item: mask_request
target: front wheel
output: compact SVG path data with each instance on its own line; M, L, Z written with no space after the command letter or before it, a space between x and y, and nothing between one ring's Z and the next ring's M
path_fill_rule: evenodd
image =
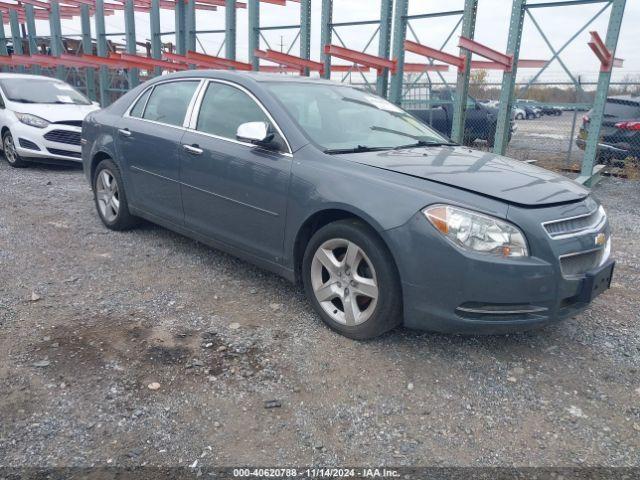
M376 337L400 324L402 316L402 297L399 277L395 265L387 248L374 231L360 221L353 219L347 219L332 223L318 230L311 239L305 252L302 269L303 281L306 294L317 312L325 323L334 330L352 339L367 339Z
M4 134L2 139L4 155L9 165L16 168L25 168L28 164L19 155L16 150L14 141L11 132L7 130Z
M138 218L132 215L129 211L125 190L120 171L116 164L111 160L107 159L100 162L96 168L93 180L94 201L101 220L106 227L112 230L126 230L135 226L138 222Z

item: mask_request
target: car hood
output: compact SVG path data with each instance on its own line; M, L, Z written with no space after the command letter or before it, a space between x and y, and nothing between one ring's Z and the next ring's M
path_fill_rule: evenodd
M99 107L92 104L88 105L58 104L33 104L27 103L11 102L10 108L15 112L33 114L50 122L71 121L82 121L87 114L99 109Z
M456 146L442 146L389 151L369 152L339 155L354 162L443 184L502 200L509 203L532 207L577 201L588 196L589 191L579 184L567 178L544 169L519 161L487 152L478 151Z

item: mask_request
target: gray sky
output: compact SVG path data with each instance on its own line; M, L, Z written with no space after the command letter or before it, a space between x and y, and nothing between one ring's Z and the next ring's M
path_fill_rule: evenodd
M532 13L555 48L559 48L601 8L604 4L593 4L558 8L535 9ZM511 7L510 0L479 0L475 39L497 50L505 51ZM640 34L637 27L640 23L640 2L628 0L616 56L625 59L624 67L614 70L614 81L629 75L640 78ZM590 30L597 30L604 39L608 20L608 9L582 33L560 56L574 75L581 74L586 81L596 81L598 72L598 61L587 45ZM334 22L377 19L379 15L379 0L334 0ZM460 17L415 20L411 23L421 43L439 48ZM552 54L528 17L525 22L520 58L549 59ZM295 24L299 19L299 7L294 1L285 7L266 4L261 5L261 26ZM463 9L463 0L409 0L409 13L414 14ZM362 49L375 30L375 25L356 27L339 27L337 31L349 48ZM199 29L224 29L224 8L215 11L197 11L197 25ZM238 35L237 39L238 59L247 61L247 11L239 8L237 20ZM320 0L312 0L312 58L318 60L320 53ZM273 49L279 49L282 40L285 52L296 35L295 29L263 32ZM199 36L198 50L215 55L222 43L223 34L204 34ZM540 79L544 81L557 82L569 80L560 65L555 61ZM138 39L149 38L149 15L144 13L136 13L136 27ZM124 32L124 22L120 11L113 16L106 18L107 32ZM174 31L174 12L167 10L161 10L162 31ZM63 33L71 34L80 32L79 19L63 21ZM444 51L458 54L457 43L458 30ZM533 69L521 69L518 77L522 79L530 77L537 71ZM40 21L37 26L38 34L48 34L48 23ZM413 62L424 62L423 58L408 54L406 60ZM500 81L501 72L490 72L490 79ZM374 54L377 50L377 37L367 51ZM455 75L452 69L444 76L452 79ZM298 44L292 48L292 53L299 54ZM548 0L530 0L530 3L542 3ZM170 41L172 36L165 36L164 41ZM334 63L345 63L335 58ZM110 37L117 42L119 37ZM334 35L334 44L338 42Z

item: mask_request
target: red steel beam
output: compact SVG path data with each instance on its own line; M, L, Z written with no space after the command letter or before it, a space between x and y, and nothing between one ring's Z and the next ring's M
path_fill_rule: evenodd
M322 63L279 52L269 49L265 51L257 49L253 52L255 56L278 64L298 69L299 71L305 68L307 68L313 71L318 71L322 73L324 69L324 64Z
M623 59L613 57L612 53L606 46L597 31L590 31L591 40L588 45L598 58L601 64L600 71L605 72L611 71L613 67L623 67Z
M472 60L471 65L472 69L499 70L507 70L507 67L502 64L496 62L488 61ZM541 68L545 66L548 62L545 60L540 60L520 59L518 62L518 68Z
M217 6L225 7L226 5L226 1L224 0L197 0L197 2L210 5ZM243 2L236 2L236 9L245 9L247 8L247 4ZM189 1L194 1L192 0L186 0Z
M449 70L449 66L440 64L431 64L409 63L404 63L404 71L408 73L418 73L426 71L444 72Z
M375 69L379 72L388 67L393 72L395 72L397 63L395 60L390 60L376 56L357 51L334 45L324 45L324 53L345 60L354 62L355 64L362 65Z
M466 57L449 54L416 42L405 40L404 45L405 50L429 58L454 66L460 69L464 68Z
M223 58L204 54L193 51L187 51L186 55L187 59L193 61L192 63L197 63L196 61L215 65L221 67L239 70L243 70L248 71L252 70L252 65L248 63L241 62L230 60Z
M109 54L109 58L122 60L123 61L130 65L130 68L139 68L148 70L157 67L167 70L187 70L189 66L171 62L125 53L112 53Z
M513 63L513 56L511 55L504 54L488 47L464 36L460 36L458 46L466 49L480 56L502 65L510 70Z

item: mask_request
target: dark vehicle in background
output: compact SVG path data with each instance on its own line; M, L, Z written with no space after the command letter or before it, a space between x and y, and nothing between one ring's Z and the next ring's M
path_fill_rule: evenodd
M523 101L519 100L515 103L517 107L522 109L525 111L527 120L538 118L542 117L542 110L538 107L532 102L528 101Z
M142 84L103 110L89 114L82 127L84 171L92 187L98 215L106 227L115 231L133 228L141 217L230 253L302 284L312 306L327 325L352 339L372 338L398 325L449 332L501 333L536 328L577 314L610 285L614 264L610 256L610 231L606 213L586 188L558 174L509 158L453 144L398 106L374 95L329 81L278 75L193 70L157 77Z
M549 105L540 105L539 107L542 111L543 116L544 115L553 116L561 116L563 112L560 108L555 106Z
M487 104L480 103L469 97L467 104L467 108L465 126L464 145L471 145L477 140L487 141L488 146L493 147L496 129L498 109ZM432 108L408 110L414 115L439 132L449 138L452 131L453 109L454 107L452 102L444 102ZM512 112L511 130L510 135L514 132L516 128Z
M615 96L607 98L605 106L598 148L598 162L607 164L614 160L623 160L629 157L640 158L640 97L634 96ZM583 122L576 140L577 146L581 149L585 149L592 111L590 110L583 118Z

